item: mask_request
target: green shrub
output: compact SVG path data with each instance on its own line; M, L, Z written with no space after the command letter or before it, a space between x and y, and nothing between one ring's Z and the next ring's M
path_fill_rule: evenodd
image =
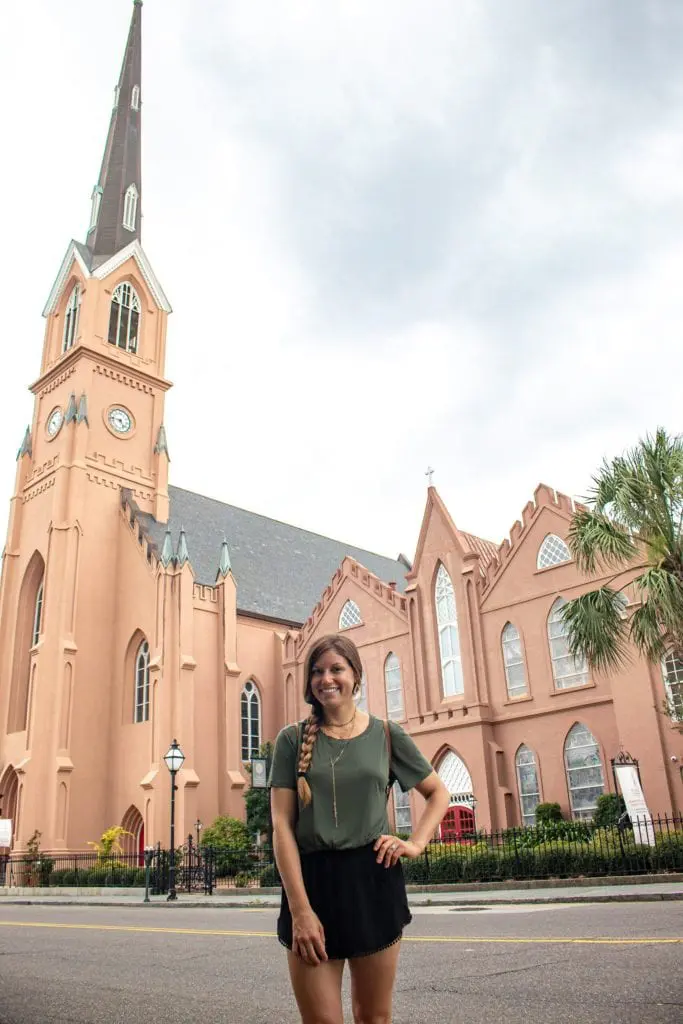
M535 815L535 819L536 825L539 825L563 821L563 817L560 804L548 802L546 803L540 803L536 806Z
M277 886L281 884L280 876L274 863L268 863L260 873L259 882L260 887L270 887Z
M427 864L423 856L415 859L407 859L402 862L403 870L406 883L410 884L421 885L426 884L430 879L430 875L427 868ZM431 857L429 862L431 867Z
M605 827L616 826L621 816L627 810L622 796L614 793L607 793L599 796L597 801L596 810L593 817L593 823L594 827L603 828Z
M253 875L247 872L239 872L235 875L234 880L235 886L238 888L244 888L248 887L253 880Z
M462 880L463 858L457 854L451 854L429 859L429 881L435 884L442 884L458 882Z

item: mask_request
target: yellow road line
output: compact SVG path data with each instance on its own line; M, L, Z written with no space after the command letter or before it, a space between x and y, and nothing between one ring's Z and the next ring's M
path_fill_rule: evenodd
M404 941L423 943L508 944L631 945L660 945L683 944L683 938L671 937L658 938L570 937L480 937L448 936L406 936ZM254 938L275 938L275 932L260 931L182 928L69 923L0 921L0 927L69 930L85 930L132 933L161 934Z

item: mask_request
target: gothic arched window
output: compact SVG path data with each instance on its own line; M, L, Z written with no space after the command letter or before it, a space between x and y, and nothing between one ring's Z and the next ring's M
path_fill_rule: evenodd
M135 700L134 723L142 723L149 721L150 703L150 672L149 668L150 658L149 643L144 639L138 649L135 661Z
M540 547L537 558L537 568L542 569L566 562L571 560L571 554L565 542L559 536L552 534L548 534L545 538Z
M398 722L404 718L404 708L402 684L401 667L398 657L392 652L387 657L384 668L387 709L387 717Z
M506 680L508 697L512 699L526 695L528 691L522 645L519 632L513 624L508 622L503 630L501 639L503 658Z
M604 776L598 744L594 736L585 725L578 723L570 729L565 742L564 753L565 765L572 815L576 819L591 819L597 806L597 799L604 791Z
M114 290L111 303L108 339L109 343L129 352L137 352L141 307L140 301L137 293L129 282L121 282Z
M534 752L523 743L516 752L515 762L521 813L523 826L533 826L535 822L535 816L536 808L540 801L540 794L536 758Z
M588 680L588 668L586 660L576 660L570 652L567 639L568 631L562 615L562 610L566 602L564 598L559 597L552 606L548 620L548 635L555 687L560 690L585 685Z
M73 345L77 336L81 301L81 288L79 284L75 284L72 290L65 310L64 325L62 348L62 353L68 351Z
M450 577L444 566L440 564L436 577L435 590L435 600L443 689L445 697L463 694L464 684L460 651L454 588Z
M253 681L248 681L244 686L241 697L241 753L243 762L248 762L258 754L261 743L261 710L259 693Z
M356 698L356 704L358 709L367 712L368 708L367 681L364 669L362 675L360 688L357 693Z
M37 591L34 612L32 635L32 640L31 647L35 646L39 641L42 625L43 598L44 588L44 580L41 581Z
M123 227L133 233L136 229L137 211L139 194L135 184L131 184L126 191L124 199Z
M358 605L352 600L347 600L342 609L339 620L339 630L345 630L354 626L361 625L363 620Z
M131 108L136 111L140 110L139 109L140 97L140 89L138 85L134 85L132 92L131 103Z
M395 829L397 833L410 834L412 827L412 820L410 796L409 792L404 793L397 781L392 788L394 807Z
M672 651L665 656L662 665L667 701L671 718L675 721L683 721L683 661Z

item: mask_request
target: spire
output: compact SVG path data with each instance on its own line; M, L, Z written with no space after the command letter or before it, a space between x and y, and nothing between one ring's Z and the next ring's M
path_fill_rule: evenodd
M30 456L32 455L32 443L30 427L27 426L25 434L20 448L17 455L17 461L26 454Z
M74 391L70 395L65 417L65 423L77 422L78 418L78 410Z
M165 453L170 462L170 456L169 456L165 426L162 424L159 429L156 443L154 449L154 453L157 454Z
M231 571L231 563L227 539L224 537L221 549L219 562L218 577L225 578Z
M176 554L176 564L180 567L184 566L189 560L189 553L184 528L181 526Z
M91 224L87 236L87 244L97 263L115 254L136 239L140 240L142 183L141 176L141 32L142 0L134 0L134 8L124 57L115 98L100 176L92 196Z
M87 410L87 399L84 391L80 397L77 414L77 423L85 422L88 426L89 424Z
M161 563L166 567L172 563L173 559L173 552L171 532L168 528L165 533L161 554Z

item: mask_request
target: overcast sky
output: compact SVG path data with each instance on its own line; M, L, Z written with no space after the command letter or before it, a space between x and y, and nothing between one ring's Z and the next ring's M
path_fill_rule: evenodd
M143 13L143 245L175 310L169 325L167 376L175 382L165 405L173 483L385 554L414 553L426 495L427 466L457 525L499 542L541 480L572 495L583 495L598 464L659 425L681 430L683 362L683 4L678 0L208 0L146 0ZM0 54L3 136L3 413L0 437L0 531L4 534L17 450L33 409L27 386L38 374L44 323L40 314L70 239L84 239L132 8L129 0L34 0L4 9Z

